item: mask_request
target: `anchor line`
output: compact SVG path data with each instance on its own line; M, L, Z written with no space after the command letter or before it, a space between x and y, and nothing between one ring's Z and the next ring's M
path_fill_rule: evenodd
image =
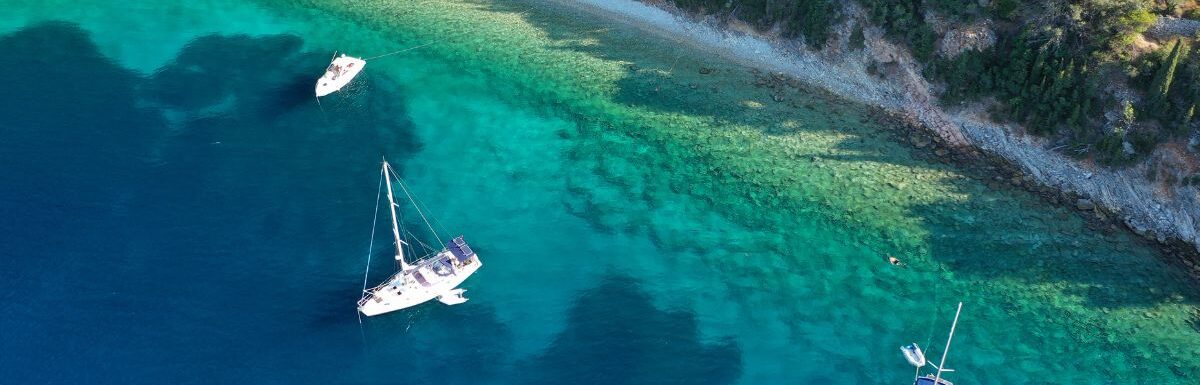
M364 59L362 60L367 61L372 60L401 53L412 50L424 47L433 44L432 41L431 43L427 43L419 46L413 47L408 48L389 53L384 54Z

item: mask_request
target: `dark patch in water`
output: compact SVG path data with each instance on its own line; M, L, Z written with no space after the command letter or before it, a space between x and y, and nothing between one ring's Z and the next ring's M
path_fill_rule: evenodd
M304 106L314 102L314 98L309 97L313 91L314 85L314 75L307 73L301 74L297 74L291 77L291 79L272 89L270 94L274 97L268 98L264 101L264 106L270 111L291 111L301 106Z
M731 384L741 376L741 351L731 339L710 345L701 341L696 320L690 312L658 310L633 279L613 276L606 279L597 287L582 294L569 312L567 328L556 337L549 348L519 372L528 384L606 384Z
M235 35L231 36L207 36L196 39L189 43L174 60L151 76L146 91L153 99L174 107L190 109L199 109L221 102L223 97L230 94L252 97L262 94L270 94L270 87L280 83L278 78L295 70L295 63L305 63L304 59L317 59L309 62L320 63L318 56L302 57L299 50L302 42L298 37L287 35L257 37ZM243 104L250 100L238 100Z

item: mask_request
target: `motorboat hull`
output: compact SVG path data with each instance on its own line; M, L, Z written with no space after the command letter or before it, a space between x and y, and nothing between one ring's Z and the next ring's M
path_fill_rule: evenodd
M359 58L350 57L343 54L333 60L322 77L317 81L315 91L317 97L322 97L339 90L351 82L356 75L365 67L366 62Z

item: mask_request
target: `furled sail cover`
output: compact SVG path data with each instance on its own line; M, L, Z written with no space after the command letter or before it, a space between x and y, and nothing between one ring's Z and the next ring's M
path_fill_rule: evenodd
M935 378L930 377L926 376L927 377L921 377L916 380L914 385L951 385L953 384L944 379L937 380L937 384L935 384Z
M475 254L464 240L462 236L458 236L447 243L447 247L458 260L465 263L469 259Z

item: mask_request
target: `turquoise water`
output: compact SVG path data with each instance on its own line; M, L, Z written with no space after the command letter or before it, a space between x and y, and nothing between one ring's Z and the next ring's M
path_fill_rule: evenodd
M0 70L39 76L9 78L0 106L0 238L8 252L0 264L0 372L13 383L83 382L126 383L797 383L802 382L905 383L912 373L897 348L910 342L940 345L957 300L966 304L950 360L955 383L1194 383L1200 376L1197 292L1153 250L1123 231L1093 231L1075 214L1016 191L992 190L949 166L922 161L858 108L790 88L756 89L749 69L611 22L531 3L436 1L133 4L12 3L0 19ZM359 322L354 310L366 258L380 155L390 158L444 226L467 236L486 264L466 285L471 302L454 307L432 304ZM315 104L310 88L334 49L367 57L430 42L429 47L371 62L352 88ZM371 281L382 279L390 269L385 245L376 244ZM885 253L904 258L907 269L886 264Z

